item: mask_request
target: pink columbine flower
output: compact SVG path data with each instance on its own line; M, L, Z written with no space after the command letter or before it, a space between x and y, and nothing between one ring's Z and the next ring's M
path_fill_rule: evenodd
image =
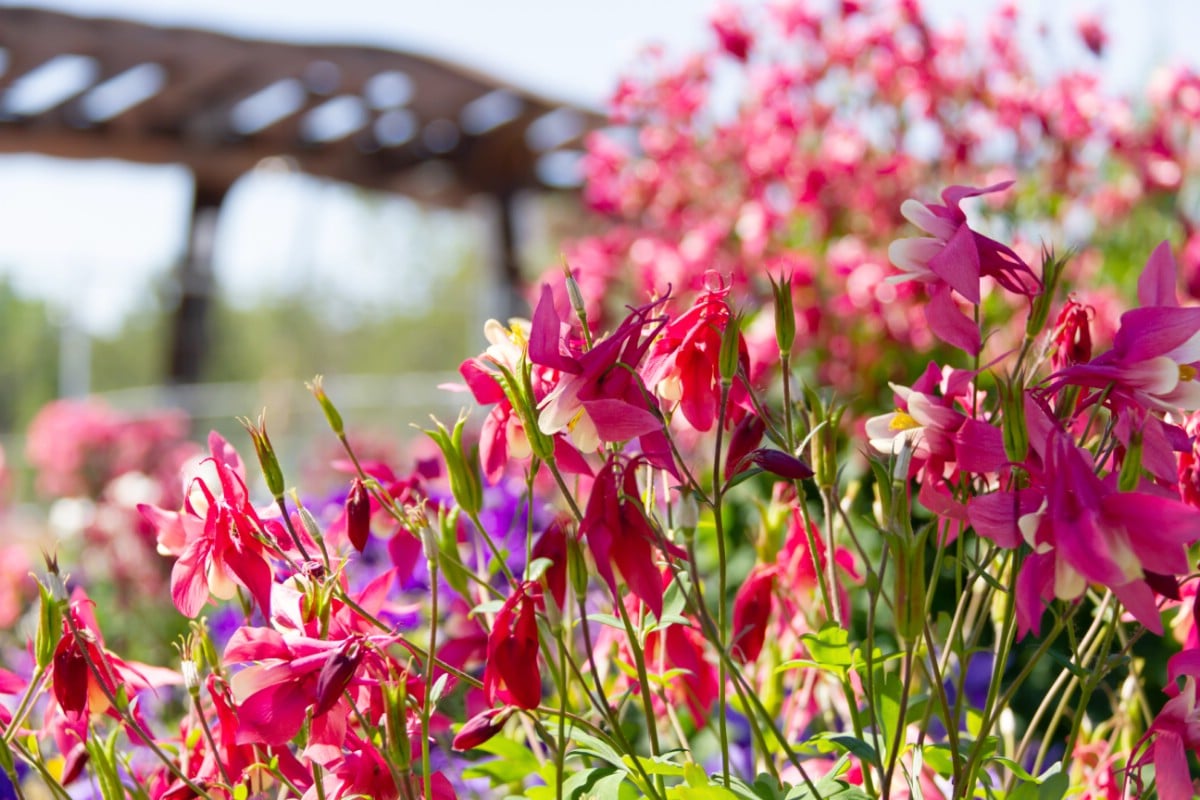
M1177 267L1168 244L1164 242L1153 251L1139 280L1138 293L1142 307L1123 313L1111 350L1087 363L1074 366L1057 373L1054 381L1109 390L1109 402L1121 406L1131 406L1168 411L1183 409L1193 411L1200 409L1200 383L1197 379L1200 362L1200 307L1179 307L1175 287Z
M158 532L159 552L179 556L172 570L171 583L172 599L181 614L192 617L200 612L210 595L220 599L231 599L239 586L247 590L266 616L270 617L270 600L273 572L259 537L266 536L266 528L248 499L243 461L226 440L214 431L209 436L210 454L187 479L184 507L179 513L144 504L138 507L143 516Z
M1168 664L1169 685L1166 690L1171 696L1136 747L1135 751L1152 742L1152 747L1148 747L1138 758L1131 760L1130 769L1138 772L1151 759L1155 769L1155 785L1161 800L1190 800L1196 796L1188 762L1187 751L1200 749L1200 707L1197 696L1197 680L1200 676L1200 650L1187 650L1173 655ZM1177 681L1183 677L1183 686L1179 689Z
M911 388L892 384L897 400L896 411L868 419L865 428L871 448L882 455L899 456L906 450L911 454L910 468L898 478L905 478L923 468L932 477L946 476L948 467L974 473L986 473L998 471L1006 461L1002 434L999 428L970 416L976 399L972 372L940 367L931 361L922 377ZM897 461L897 469L905 468L905 462Z
M649 317L662 300L631 311L614 332L597 341L591 349L584 350L568 337L569 327L562 319L555 305L551 288L545 284L533 318L528 353L532 363L559 370L559 383L540 402L539 428L547 435L567 432L577 448L586 453L596 451L602 442L624 442L638 437L643 453L655 466L674 471L674 465L663 429L663 420L649 401L649 392L636 372L662 322Z
M1200 539L1200 516L1186 504L1154 493L1117 491L1113 475L1102 481L1095 473L1091 454L1077 446L1038 403L1028 402L1026 407L1034 453L1025 466L1033 482L1028 489L972 497L968 504L968 517L978 533L1005 548L1016 548L1023 540L1034 550L1024 561L1017 583L1017 611L1020 633L1038 630L1046 602L1054 598L1072 601L1082 596L1089 584L1107 585L1140 623L1161 636L1163 626L1151 581L1157 576L1173 576L1188 572L1187 546Z
M484 333L489 345L482 355L462 362L459 370L476 401L483 406L493 406L480 430L480 456L485 477L495 484L502 476L512 460L525 460L532 454L531 446L522 419L501 385L501 369L519 378L525 369L530 329L529 321L513 318L507 328L495 320L488 320L484 327ZM562 437L555 437L555 459L562 470L577 474L590 474L590 469L578 451ZM557 369L536 365L529 371L534 402L540 402L559 381Z
M1007 291L1031 297L1041 292L1041 285L1028 265L1010 248L971 229L959 204L964 199L1008 189L1011 180L979 189L953 185L942 192L943 205L921 203L910 198L901 205L902 215L931 236L896 240L889 248L889 258L904 274L888 280L892 282L915 280L928 285L931 298L924 311L931 330L944 341L973 355L981 351L982 341L978 327L958 310L951 291L956 292L974 306L981 302L980 278L990 277Z

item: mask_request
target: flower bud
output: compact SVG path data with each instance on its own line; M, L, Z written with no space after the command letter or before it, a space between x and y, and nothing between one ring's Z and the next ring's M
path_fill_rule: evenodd
M1121 492L1131 492L1136 490L1141 480L1143 447L1143 436L1140 429L1135 429L1130 432L1129 440L1126 446L1119 473L1118 486Z
M582 546L575 537L568 537L567 547L568 569L569 578L576 597L580 599L586 597L589 576Z
M805 480L814 476L814 472L809 465L799 458L779 450L764 448L753 450L746 458L746 461L754 464L766 471L783 478L793 480Z
M439 420L434 419L437 429L424 431L437 445L441 451L450 477L451 491L458 505L469 514L477 514L483 507L482 490L482 480L479 473L478 462L474 452L469 457L465 452L463 446L463 434L466 418L461 413L452 431L448 430Z
M1025 394L1020 388L1007 383L999 383L1003 413L1001 421L1004 448L1007 457L1012 464L1023 464L1029 452L1029 435L1025 412Z
M760 443L765 432L765 422L756 414L748 414L736 425L731 435L726 455L724 467L724 473L727 478L731 477L747 467L742 462L749 454Z
M467 722L455 737L452 746L454 750L463 751L478 747L492 738L503 729L505 724L514 711L511 707L503 707L487 710L477 715Z
M327 659L319 674L316 689L316 700L312 713L315 718L328 712L338 701L354 676L365 654L365 648L357 636L344 640L337 650Z
M240 420L243 426L250 435L256 452L266 484L273 498L277 501L283 497L285 489L284 480L278 460L268 436L265 426L265 410L259 417L256 423L244 418Z
M1050 306L1055 296L1057 286L1067 263L1067 258L1056 258L1051 251L1043 251L1042 258L1043 262L1042 289L1041 293L1033 298L1026 328L1026 337L1031 340L1037 337L1043 330L1048 319Z
M737 374L741 351L741 315L730 317L722 334L721 346L719 352L718 365L721 378L724 383L729 384Z
M40 601L37 631L35 635L35 656L38 666L43 669L49 665L58 646L62 631L60 606L55 600L53 592L38 580Z
M326 394L323 388L323 376L318 375L307 386L321 407L331 429L338 437L344 436L344 424L341 416Z
M347 535L353 547L360 553L365 549L370 533L371 511L369 495L361 479L356 477L353 481L344 505L346 517Z
M781 353L790 354L794 344L795 334L795 317L791 286L791 276L782 276L778 282L768 275L774 297L774 315L776 340Z

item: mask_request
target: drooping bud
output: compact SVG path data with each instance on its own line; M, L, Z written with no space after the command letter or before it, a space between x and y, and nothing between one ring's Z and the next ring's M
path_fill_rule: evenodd
M68 635L60 639L53 657L53 692L61 708L68 713L78 714L86 712L89 698L89 668L86 657L75 637Z
M328 712L338 701L354 676L365 654L365 647L357 637L352 637L343 641L339 647L325 662L318 677L316 691L316 701L312 712L314 717L320 716Z
M535 560L541 558L547 559L550 563L540 577L558 610L562 610L565 602L568 566L567 541L569 537L568 529L569 523L568 518L561 516L551 522L532 549L532 556Z
M783 478L791 480L805 480L814 476L814 472L810 466L801 459L779 450L764 448L753 450L744 460L759 467L764 470Z
M503 729L504 725L514 712L512 707L503 707L488 710L476 715L466 723L455 737L452 744L453 750L464 751L478 747L492 738Z
M253 422L247 418L239 419L242 425L250 435L259 461L266 484L273 498L278 501L283 497L285 488L283 475L276 455L265 428L265 409L259 416L257 422Z
M344 436L344 425L341 415L325 393L323 386L323 376L317 375L307 387L321 406L323 412L332 431L339 437Z
M352 482L350 490L345 501L347 535L353 547L360 553L364 550L370 535L370 528L371 512L369 495L361 479L356 477Z
M727 478L733 476L747 467L743 461L760 443L765 432L765 422L756 414L748 414L736 425L731 435L724 465L724 473Z

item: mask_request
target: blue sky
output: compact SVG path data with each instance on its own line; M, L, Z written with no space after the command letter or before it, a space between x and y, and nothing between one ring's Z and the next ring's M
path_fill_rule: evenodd
M64 0L24 3L83 15L128 17L156 24L206 27L248 37L379 45L416 51L457 61L550 96L599 108L640 47L658 41L674 52L686 52L706 42L710 0L608 0L604 3L569 0L439 0L435 3L406 0ZM183 248L188 212L188 178L180 168L135 167L112 162L61 162L36 156L0 157L0 268L25 292L49 299L78 324L99 336L115 331L128 311L146 300L147 284L177 259ZM329 221L314 236L321 252L336 254L361 245L363 230L379 230L380 216L365 217L349 209L349 194L312 181L276 181L243 186L231 200L216 266L227 291L251 300L286 278L297 251L298 214ZM1113 56L1106 70L1110 85L1126 90L1139 86L1162 54L1194 58L1192 34L1200 28L1200 4L1183 0L1156 0L1154 16L1143 13L1148 4L1106 0L1025 1L1030 40L1037 20L1045 23L1054 35L1054 48L1043 51L1046 67L1070 66L1086 57L1070 31L1075 17L1088 10L1102 11L1110 28ZM982 4L934 0L926 3L940 17L977 25ZM337 257L316 255L307 267L314 271L341 269Z

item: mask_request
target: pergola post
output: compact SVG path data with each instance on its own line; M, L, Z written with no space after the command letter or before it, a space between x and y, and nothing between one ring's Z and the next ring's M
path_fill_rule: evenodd
M202 381L206 356L210 346L209 316L214 292L213 256L219 213L225 190L205 187L197 180L195 192L188 251L180 263L177 284L179 301L172 320L172 336L167 375L167 382L173 386L198 383Z

